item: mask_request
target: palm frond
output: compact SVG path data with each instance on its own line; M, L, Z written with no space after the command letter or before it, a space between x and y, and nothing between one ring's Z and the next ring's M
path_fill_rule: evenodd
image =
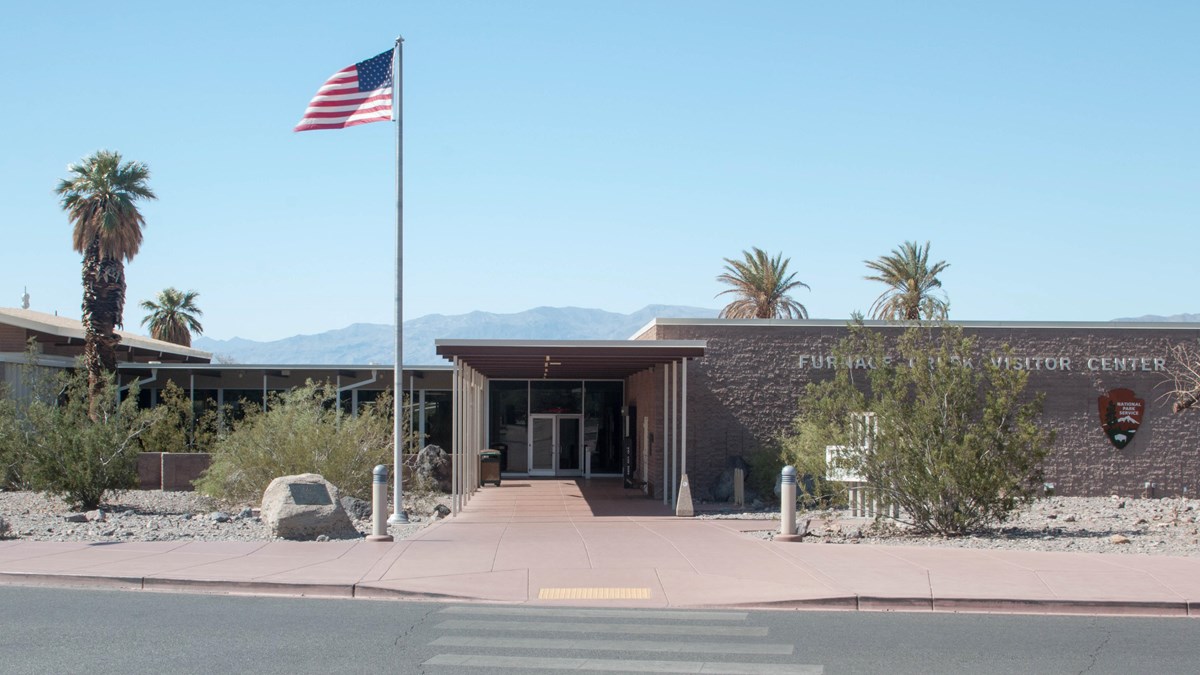
M790 259L784 259L781 253L772 258L765 252L755 247L748 251L743 251L743 260L725 259L724 271L716 280L731 286L715 296L733 294L738 298L722 309L719 317L725 318L807 318L807 311L804 306L790 297L789 292L801 287L809 289L808 285L796 280L794 272L789 274L787 269Z
M873 318L887 320L945 319L948 314L948 303L943 294L934 293L943 286L937 276L950 266L944 261L929 264L930 242L926 242L923 247L912 241L907 241L890 253L875 260L864 261L865 265L876 274L863 277L868 280L883 283L888 287L873 303L869 311Z

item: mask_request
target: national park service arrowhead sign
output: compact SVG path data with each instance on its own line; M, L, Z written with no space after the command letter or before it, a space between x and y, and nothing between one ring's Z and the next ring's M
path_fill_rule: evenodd
M1122 449L1132 441L1142 422L1145 406L1143 399L1137 398L1132 390L1125 388L1116 388L1098 397L1101 424L1105 433L1116 448Z

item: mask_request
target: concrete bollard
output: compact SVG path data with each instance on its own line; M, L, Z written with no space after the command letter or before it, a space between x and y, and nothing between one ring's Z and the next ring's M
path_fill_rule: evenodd
M797 535L796 524L796 503L797 487L796 468L788 464L782 469L780 497L781 501L780 524L780 532L773 540L787 542L798 541L802 538Z
M393 537L387 533L387 504L388 470L387 465L376 465L373 471L372 492L372 534L366 537L367 541L388 542L393 541Z

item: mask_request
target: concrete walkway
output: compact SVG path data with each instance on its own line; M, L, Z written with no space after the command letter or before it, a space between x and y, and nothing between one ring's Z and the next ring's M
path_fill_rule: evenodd
M411 539L392 543L342 542L221 542L61 543L0 540L0 583L307 596L445 599L509 603L635 607L728 607L1170 615L1200 617L1200 559L1179 557L968 550L937 548L767 542L742 532L770 527L770 521L676 519L660 504L609 480L511 480L481 489L460 515L428 526Z

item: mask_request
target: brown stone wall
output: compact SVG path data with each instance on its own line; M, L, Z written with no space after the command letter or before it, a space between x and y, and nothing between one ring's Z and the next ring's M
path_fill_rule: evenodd
M639 446L638 471L638 480L642 478L642 466L646 469L647 493L661 499L662 492L662 468L664 452L663 445L664 436L662 430L662 367L635 374L628 379L626 385L626 404L637 408L636 432ZM642 428L643 420L648 418L651 441L648 446L642 446Z
M211 455L207 453L169 453L143 452L138 455L138 474L139 488L145 490L182 491L194 491L194 483L211 464Z
M1073 326L967 325L966 332L979 338L982 353L990 352L1008 344L1030 373L1029 389L1047 395L1043 422L1058 434L1046 467L1046 477L1061 495L1141 495L1147 482L1153 484L1157 496L1187 493L1194 495L1200 487L1200 414L1172 414L1169 402L1162 399L1164 375L1152 359L1165 359L1170 345L1200 339L1200 329ZM801 366L801 356L828 358L835 342L846 334L845 327L780 323L772 325L658 325L656 338L707 340L707 355L689 366L689 471L694 492L705 497L730 456L747 456L769 444L788 428L806 384L814 378L828 377L832 371ZM1128 388L1145 401L1144 421L1135 438L1123 449L1117 449L1101 429L1097 397L1114 388ZM879 327L888 334L897 334L901 328Z
M0 352L24 352L26 348L27 334L25 329L18 327L4 324L0 324Z

